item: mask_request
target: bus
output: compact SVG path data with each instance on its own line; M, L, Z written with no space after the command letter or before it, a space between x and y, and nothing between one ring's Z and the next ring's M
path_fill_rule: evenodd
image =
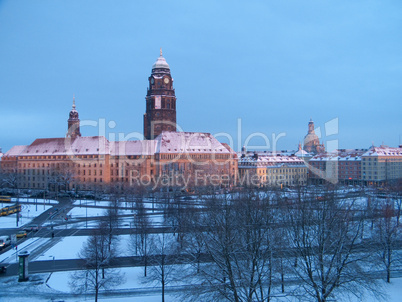
M0 216L7 216L16 213L21 212L21 205L10 205L12 206L7 206L0 209Z
M0 196L0 202L7 202L5 203L11 202L11 197L9 196Z

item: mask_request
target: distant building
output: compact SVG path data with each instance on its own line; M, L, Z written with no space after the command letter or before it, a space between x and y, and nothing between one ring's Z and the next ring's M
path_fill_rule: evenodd
M301 186L307 184L307 168L304 161L295 155L282 155L279 153L260 153L248 154L243 151L243 155L239 159L238 165L239 171L239 184L247 186L269 186L273 187L280 186Z
M309 164L309 182L315 184L322 184L326 182L357 185L357 184L368 185L381 185L389 181L400 179L402 178L402 146L395 148L391 148L387 146L373 147L369 149L341 149L328 153L319 154L310 159Z
M153 66L146 98L146 113L144 117L144 136L147 140L111 142L102 136L81 137L79 115L75 105L75 97L69 116L66 138L54 138L36 139L32 144L25 146L15 146L5 153L0 162L3 172L19 174L19 187L25 189L47 189L86 190L102 187L106 184L118 187L131 187L138 186L156 189L164 187L179 187L183 189L200 186L228 187L234 185L237 179L237 154L226 144L222 144L209 133L191 132L176 132L176 100L169 67L161 54Z
M361 158L363 154L368 149L339 149L332 152L318 154L309 160L309 182L315 184L323 184L327 182L356 185L361 183Z
M320 144L319 137L315 134L314 123L311 118L310 121L308 125L308 134L305 136L304 141L304 145L303 149L308 152L313 154L317 154L325 152L325 149L324 144Z
M378 147L373 146L366 152L362 155L362 163L361 178L364 184L369 185L379 185L385 182L392 181L398 179L402 179L402 146L395 148L382 145Z

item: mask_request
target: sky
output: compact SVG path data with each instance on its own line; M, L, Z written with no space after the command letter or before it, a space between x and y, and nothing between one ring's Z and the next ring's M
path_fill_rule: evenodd
M322 141L334 143L340 148L368 148L373 144L395 146L402 144L402 1L322 1L213 0L197 1L122 1L43 0L39 1L0 0L0 145L4 153L13 146L30 144L37 138L62 137L66 135L68 115L74 95L82 124L81 135L104 135L108 138L135 139L142 135L146 92L152 65L158 57L160 47L170 67L177 99L177 123L183 131L209 132L217 136L220 141L230 143L236 151L244 144L249 149L295 149L307 133L307 125L311 117L320 129Z

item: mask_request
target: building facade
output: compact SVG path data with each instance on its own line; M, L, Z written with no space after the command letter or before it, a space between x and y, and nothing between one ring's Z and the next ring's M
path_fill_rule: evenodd
M268 186L272 187L293 186L302 186L307 184L307 168L304 161L295 155L282 155L277 153L267 154L266 153L262 154L255 153L253 154L243 154L239 159L238 165L239 171L239 184L246 186L261 186L259 187Z
M191 132L176 132L176 99L169 67L161 52L160 56L153 65L146 100L146 112L144 116L144 140L132 141L110 141L102 136L81 137L79 115L75 105L75 97L69 115L66 137L38 139L28 146L15 146L3 155L1 162L2 173L18 175L16 186L23 189L41 189L90 190L107 185L113 185L117 187L132 187L136 186L157 189L164 187L177 187L183 190L192 187L206 186L229 187L236 183L238 170L236 153L226 144L222 144L209 133Z
M323 184L327 182L337 183L351 185L381 185L387 182L402 178L402 146L395 148L391 148L387 146L383 146L377 147L373 146L368 149L340 149L330 153L318 154L309 160L309 182L313 184Z
M317 155L310 159L308 163L310 167L309 170L309 182L313 184L323 184L327 182L351 185L357 185L361 183L361 157L368 149L340 149L332 152L322 153Z
M362 163L361 176L362 182L366 185L380 185L386 182L393 181L393 180L402 179L402 145L397 148L390 147L383 145L377 147L372 146L369 150L362 155Z

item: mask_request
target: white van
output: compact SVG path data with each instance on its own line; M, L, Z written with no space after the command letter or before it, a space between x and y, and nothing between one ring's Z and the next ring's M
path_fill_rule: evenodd
M11 244L11 240L10 236L0 236L0 249L2 249Z

